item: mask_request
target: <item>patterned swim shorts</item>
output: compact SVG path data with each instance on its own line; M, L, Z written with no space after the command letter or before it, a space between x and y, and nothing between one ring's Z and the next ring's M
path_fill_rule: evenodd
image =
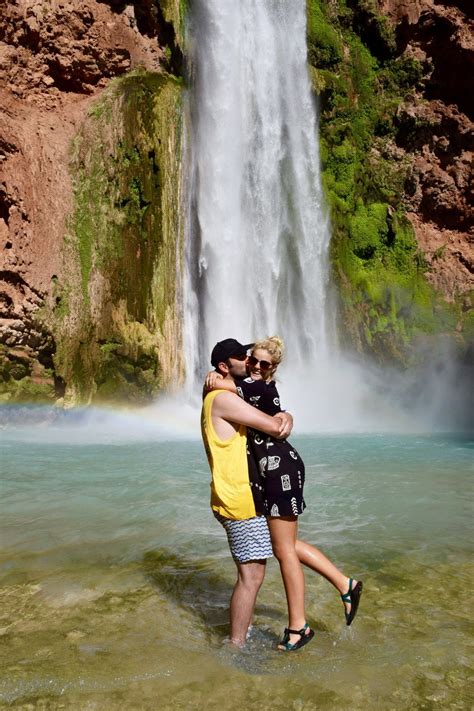
M257 516L249 519L241 520L235 520L226 518L214 512L216 519L221 523L225 530L227 535L230 551L235 562L242 563L270 558L273 554L270 536L266 519L264 516Z

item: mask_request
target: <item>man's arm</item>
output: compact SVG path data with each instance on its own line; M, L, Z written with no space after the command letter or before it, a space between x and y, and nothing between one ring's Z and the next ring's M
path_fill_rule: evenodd
M283 439L290 435L291 429L290 423L287 420L282 429L282 422L281 415L285 413L279 413L274 417L267 415L244 401L238 395L228 392L224 392L218 394L215 398L212 410L212 415L223 419L229 422L248 426L280 439Z

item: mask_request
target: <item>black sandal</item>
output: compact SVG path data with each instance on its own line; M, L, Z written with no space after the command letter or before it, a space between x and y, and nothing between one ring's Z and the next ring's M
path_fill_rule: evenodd
M306 645L314 636L314 631L310 629L308 624L306 622L304 626L301 630L296 630L285 628L283 638L278 647L282 651L295 651ZM300 635L300 640L293 644L289 642L290 634L296 634ZM306 632L309 628L309 633Z
M345 611L346 623L347 626L350 626L356 615L358 608L361 594L362 594L363 583L360 580L353 589L352 586L354 581L351 577L349 580L349 588L347 593L341 594L341 598L344 603L350 603L351 607L350 612Z

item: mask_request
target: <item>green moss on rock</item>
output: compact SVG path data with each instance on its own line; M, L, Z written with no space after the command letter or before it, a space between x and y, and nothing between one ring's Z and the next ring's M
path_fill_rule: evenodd
M307 13L307 31L308 59L311 65L317 65L323 64L326 69L335 69L343 60L343 44L342 39L336 28L328 21L320 3L316 2L309 2Z
M18 346L14 349L0 343L0 403L53 402L57 396L57 392L52 370L43 366L36 358L34 353L29 347Z
M177 41L182 50L184 49L185 20L188 10L189 0L160 0L159 4L162 9L165 19L173 25L175 32Z
M375 355L381 361L393 360L407 365L414 356L416 342L423 335L454 330L460 309L443 300L428 283L426 276L429 266L418 248L413 229L405 214L403 196L411 160L396 147L398 107L412 90L422 86L424 68L415 59L398 56L393 31L385 18L380 16L374 0L340 0L336 3L323 0L308 0L308 56L313 87L319 97L322 176L323 184L331 212L333 236L331 254L334 273L339 287L342 334L351 345Z
M177 274L181 248L179 204L181 146L181 81L172 76L147 72L135 72L113 82L94 106L72 146L71 163L75 207L70 219L64 257L69 265L69 277L59 296L61 308L55 311L59 346L55 362L57 370L67 384L66 401L122 400L148 400L166 381L162 374L168 370L169 350L164 333L180 341L177 307Z
M56 398L56 393L53 381L47 382L38 382L28 376L18 380L13 379L0 381L0 404L13 403L37 403L54 402Z

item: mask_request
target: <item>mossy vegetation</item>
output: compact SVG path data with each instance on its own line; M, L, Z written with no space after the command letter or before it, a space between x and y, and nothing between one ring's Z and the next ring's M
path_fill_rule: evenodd
M406 217L403 198L410 160L396 145L398 106L423 82L424 68L417 60L398 55L394 33L386 18L379 16L376 3L371 0L308 0L308 57L313 88L319 97L320 113L321 157L324 187L331 212L333 236L331 251L334 272L339 288L343 327L341 331L352 345L373 354L382 361L392 360L408 364L414 353L412 347L420 335L454 329L460 312L457 306L448 304L433 291L425 276L429 267L418 247L411 224Z
M70 402L126 400L140 403L149 399L167 382L162 373L169 370L165 333L180 342L177 308L178 267L181 245L179 212L181 112L181 81L170 75L146 72L135 72L112 82L90 112L72 147L71 168L74 190L74 207L65 244L65 258L70 267L68 283L54 286L57 292L55 318L59 346L55 359L56 369L67 384L66 400Z
M163 12L165 19L173 25L177 42L182 51L184 47L185 21L188 10L189 0L160 0L159 4Z
M20 346L14 349L9 348L3 344L0 344L0 404L10 403L45 402L53 402L57 395L53 371L41 365L36 359L30 348Z

